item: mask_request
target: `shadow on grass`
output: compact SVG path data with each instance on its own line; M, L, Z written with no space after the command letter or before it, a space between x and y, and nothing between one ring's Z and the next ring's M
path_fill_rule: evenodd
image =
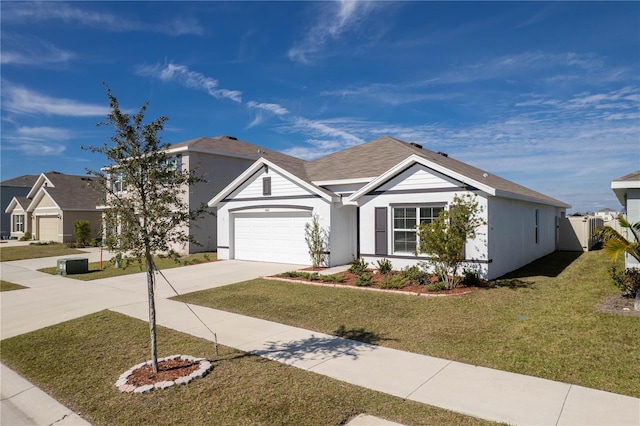
M537 276L556 277L581 256L583 252L556 251L537 260L515 271L508 273L495 281L513 281L522 278L528 278Z
M515 278L502 278L504 279L499 279L492 283L492 287L499 288L505 287L510 289L515 290L523 288L533 288L535 284L528 282Z
M378 348L374 343L384 340L388 340L375 333L361 329L355 329L347 330L343 325L336 330L337 337L314 334L309 338L288 342L266 342L266 348L249 353L289 364L304 361L321 361L344 357L349 357L355 360L363 353L372 352Z

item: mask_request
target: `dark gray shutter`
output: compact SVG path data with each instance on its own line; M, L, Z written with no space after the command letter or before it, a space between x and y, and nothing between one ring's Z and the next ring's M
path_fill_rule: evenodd
M387 207L375 207L375 255L379 255L386 256L387 254L388 241L387 236Z
M263 177L263 195L271 195L271 177Z

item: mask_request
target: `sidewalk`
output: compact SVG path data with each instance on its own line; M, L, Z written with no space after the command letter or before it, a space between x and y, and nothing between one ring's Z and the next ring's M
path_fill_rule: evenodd
M481 418L519 425L640 425L640 399L553 381L496 370L380 347L218 310L190 305L207 326L203 325L183 303L166 299L174 294L159 278L156 304L158 324L209 340L214 339L207 327L216 332L219 343L313 372L378 391ZM2 339L61 321L60 311L67 320L106 308L147 321L148 310L144 280L139 274L84 283L31 271L37 261L27 263L7 262L2 263L2 279L33 287L33 289L2 293ZM224 261L164 271L181 293L228 284L250 278L254 275L266 275L292 269L290 265L259 264L250 262ZM6 380L2 380L4 401Z

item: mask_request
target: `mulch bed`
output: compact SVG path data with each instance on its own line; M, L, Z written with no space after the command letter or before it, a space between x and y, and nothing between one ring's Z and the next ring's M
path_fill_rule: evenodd
M199 363L186 360L175 359L175 360L158 361L158 373L154 373L151 365L145 365L133 371L127 380L127 384L138 387L146 385L152 385L156 383L167 381L174 381L179 378L187 376L200 367Z
M617 295L610 296L605 299L599 304L597 305L597 309L604 312L627 316L633 316L640 317L640 311L634 311L634 298L629 298L624 296L620 294L615 294Z

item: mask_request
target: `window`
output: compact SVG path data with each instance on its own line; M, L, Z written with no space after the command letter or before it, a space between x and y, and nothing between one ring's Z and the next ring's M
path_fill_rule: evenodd
M122 172L115 172L117 173L111 175L112 180L111 181L111 190L114 192L121 192L125 190L126 188L124 182L124 173Z
M540 220L540 211L541 210L537 209L535 211L535 243L538 244L540 243L540 236L539 232Z
M268 196L266 195L271 195L271 177L263 177L263 195Z
M18 215L14 215L13 218L13 232L24 232L24 216L25 215L22 214Z
M430 224L440 213L444 208L444 206L414 206L410 207L397 207L393 208L393 241L394 253L414 253L417 248L417 235L416 228L419 223Z

